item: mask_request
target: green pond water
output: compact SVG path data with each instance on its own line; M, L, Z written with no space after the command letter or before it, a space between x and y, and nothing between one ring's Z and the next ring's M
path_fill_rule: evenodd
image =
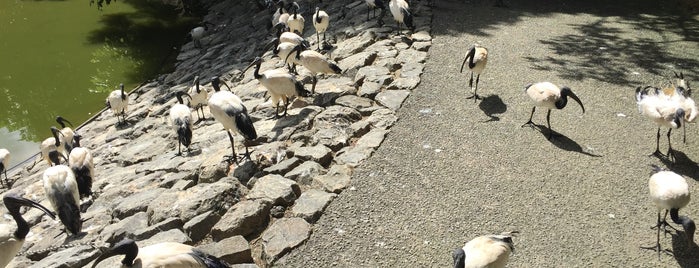
M40 151L38 145L42 140L51 136L50 126L58 126L55 119L58 114L71 121L76 127L103 108L106 96L122 82L130 90L143 82L169 70L181 44L187 42L187 32L196 24L197 18L183 18L171 7L145 0L118 0L98 11L96 6L90 6L89 0L52 0L46 1L24 0L0 0L0 99L0 148L7 148L12 154L10 167ZM86 143L90 137L84 137Z

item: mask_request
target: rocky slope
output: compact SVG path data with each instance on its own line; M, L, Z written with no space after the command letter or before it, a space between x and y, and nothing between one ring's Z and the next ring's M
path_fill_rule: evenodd
M95 160L94 192L98 195L83 214L83 234L73 237L65 236L61 222L48 219L35 210L28 211L23 215L33 226L21 253L11 264L17 267L80 267L90 264L99 254L99 249L128 237L144 246L166 241L174 241L194 245L233 264L243 267L267 266L306 240L313 230L313 224L322 214L325 207L350 184L353 168L369 157L390 132L390 128L398 119L395 112L419 82L431 43L430 28L432 11L422 2L414 2L416 33L396 35L390 11L384 16L385 27L378 27L375 18L367 21L365 1L324 3L320 6L332 16L328 37L334 48L324 52L342 68L342 74L320 77L315 96L293 100L287 117L273 120L274 108L266 98L265 90L249 72L241 76L241 71L255 56L264 54L263 70L282 67L278 59L262 49L274 34L269 30L270 12L260 11L251 2L225 1L213 5L205 20L217 25L202 41L203 49L196 49L191 42L181 49L175 71L137 89L131 93L127 124L116 127L117 119L107 110L77 130L83 137L82 144L91 150ZM231 147L226 134L205 108L207 119L195 125L193 143L181 157L177 155L177 138L168 121L168 109L176 102L174 92L189 89L195 75L202 77L205 87L211 91L208 81L214 75L220 76L245 103L252 116L259 138L251 142L252 160L233 164L223 161ZM12 191L49 206L41 183L42 173L49 165L38 161L11 176ZM316 48L315 33L310 19L315 2L300 1L306 20L305 38ZM311 73L299 66L299 77L310 90ZM121 258L110 258L97 267L113 267ZM244 150L242 136L235 135L237 151Z

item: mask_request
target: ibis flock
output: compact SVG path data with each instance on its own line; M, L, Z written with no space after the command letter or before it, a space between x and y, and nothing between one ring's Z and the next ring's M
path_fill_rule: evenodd
M42 177L44 191L52 209L13 193L6 194L3 199L7 211L14 220L16 226L0 225L0 267L7 265L19 251L29 232L29 224L20 213L20 206L36 208L52 219L58 218L68 236L78 236L81 232L83 220L81 215L90 199L95 198L92 187L95 176L93 158L89 149L81 145L82 136L72 129L72 123L59 115L56 119L61 128L50 127L52 135L40 144L41 157L48 165ZM253 77L266 89L274 110L274 119L285 118L291 99L313 96L318 81L317 74L341 75L344 71L324 53L329 45L326 34L331 27L331 16L319 7L314 7L311 19L315 32L316 51L303 36L306 21L297 2L273 1L275 10L272 20L274 33L266 48L283 63L283 68L261 70L263 61L272 59L255 58L241 74L254 67ZM240 159L236 153L234 136L241 136L248 142L256 140L258 135L248 110L242 101L219 76L205 78L196 75L190 90L174 92L176 100L169 111L169 120L178 144L176 156L187 157L192 142L196 124L207 119L203 107L207 106L213 119L220 124L231 142L231 154L223 158L234 163L251 158L247 143L243 141L245 152ZM673 161L677 159L670 140L672 130L694 121L697 116L697 107L691 96L691 89L683 73L675 74L677 81L667 87L639 86L634 93L639 112L657 125L656 146L653 155ZM229 267L224 262L193 247L178 243L162 243L139 248L135 241L126 239L103 251L94 263L93 267L105 259L117 255L126 255L121 262L126 268L137 264L141 267ZM648 183L651 201L657 208L657 242L649 248L660 251L660 233L673 226L665 220L669 213L673 224L681 226L689 245L693 245L695 222L688 217L679 215L679 210L689 205L690 197L688 185L684 177L674 172L654 166ZM513 237L517 231L494 235L484 235L474 238L453 252L454 267L504 267L514 249ZM547 82L538 82L525 85L524 94L534 103L529 120L523 126L539 127L531 120L537 107L546 109L547 139L555 138L550 122L551 109L565 109L569 97L578 103L583 113L585 109L581 100L569 87ZM367 21L371 12L381 9L377 20L380 27L387 6L397 24L396 31L400 33L402 25L414 32L413 16L406 0L367 0ZM477 93L480 77L484 72L490 55L485 47L475 43L466 53L460 72L467 66L470 73L469 83L474 101L482 99ZM106 97L106 105L117 119L116 127L128 127L129 96L122 84ZM0 182L5 187L11 187L7 174L10 151L0 148ZM212 23L204 22L189 33L196 48L203 48L203 40ZM311 87L310 92L298 76L296 66L302 66L311 73ZM661 128L667 128L668 152L663 154L660 150ZM202 81L210 83L214 91L210 95ZM198 120L194 123L190 109L196 110Z

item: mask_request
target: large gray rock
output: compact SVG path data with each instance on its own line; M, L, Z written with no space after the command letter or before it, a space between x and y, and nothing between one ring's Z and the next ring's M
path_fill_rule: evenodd
M363 115L369 115L372 111L377 109L379 107L374 105L373 101L371 99L354 95L347 95L339 98L335 101L339 105L340 105L352 108L358 111Z
M292 180L284 178L281 175L271 174L258 179L251 191L248 193L247 198L251 200L260 199L266 199L271 201L273 205L288 205L294 202L294 201L302 193L297 183Z
M355 76L354 81L356 85L362 85L363 83L372 82L377 83L381 85L389 85L393 78L389 69L385 67L372 65L373 66L368 66L360 68Z
M102 241L109 243L113 243L118 242L127 237L129 237L143 229L148 227L148 214L144 212L140 212L121 220L116 223L109 225L104 228L100 234Z
M295 181L302 185L311 185L314 177L319 175L325 172L325 168L318 163L313 161L306 161L300 165L284 175L285 177Z
M331 127L327 128L319 129L313 134L312 139L312 144L318 145L322 145L327 147L334 151L340 150L341 148L346 146L349 142L348 127L346 128L338 126L339 127Z
M311 224L300 218L283 218L274 222L262 235L263 254L268 263L272 263L284 254L302 243L308 239L311 233Z
M217 257L229 264L236 264L249 263L254 262L251 253L251 249L247 240L242 236L238 235L221 240L217 242L204 245L198 247L200 250Z
M317 145L315 146L310 146L298 147L293 150L294 156L304 161L314 161L324 166L328 166L332 158L332 150L325 146L321 145Z
M293 216L305 219L308 223L314 223L320 216L323 211L326 207L336 196L336 194L324 192L324 191L314 189L310 189L302 194L296 202L291 211Z
M333 55L335 61L341 60L357 53L361 51L373 43L375 37L375 33L367 31L356 36L346 40L337 44L337 48L334 50Z
M147 210L150 223L159 222L170 217L179 217L184 222L188 221L200 214L207 211L217 211L221 212L225 210L225 206L234 204L239 199L238 186L229 178L213 183L205 183L197 185L184 191L165 192L151 202Z
M287 159L283 160L280 162L269 167L264 169L264 172L271 174L278 174L282 175L288 172L302 163L302 160L296 157L294 157Z
M380 109L373 112L371 116L365 120L369 121L374 128L387 129L391 127L398 119L394 111L387 109Z
M88 245L81 245L83 246L72 247L53 253L47 257L29 267L43 268L50 267L65 268L82 267L88 264L93 259L99 255L99 250Z
M132 237L135 240L143 240L148 239L159 233L173 229L182 229L183 223L181 219L177 218L170 218L152 225L146 228L138 230Z
M183 225L183 229L186 233L192 240L196 242L200 241L205 238L216 223L221 219L220 215L212 211L208 211L195 217Z
M361 52L348 57L342 60L338 64L339 66L347 76L352 77L354 76L359 68L366 66L371 65L377 56L377 52L373 51L368 52Z
M338 105L328 107L314 118L313 124L314 128L323 129L321 128L336 127L338 126L343 127L347 127L351 124L357 121L362 119L361 114L356 110L352 108Z
M165 191L165 189L159 188L155 188L136 193L126 197L115 207L112 213L112 216L119 219L123 219L139 212L145 212L147 209L150 202L155 199L161 194Z
M375 98L376 101L385 107L395 111L402 105L403 101L407 98L411 91L405 90L385 90L385 91L378 93Z
M264 199L260 199L258 200L245 200L238 203L229 209L221 218L212 229L211 232L213 239L218 241L230 237L238 235L246 236L250 234L266 227L269 220L269 212L272 205L271 201Z
M333 165L330 169L325 175L318 176L314 178L314 184L318 185L322 189L328 192L335 193L339 193L349 185L351 178L351 167L346 165Z

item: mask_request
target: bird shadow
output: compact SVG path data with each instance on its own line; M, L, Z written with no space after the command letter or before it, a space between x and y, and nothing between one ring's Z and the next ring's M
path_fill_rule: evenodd
M688 244L687 237L684 233L679 233L680 232L671 235L672 241L672 254L675 259L681 267L699 267L699 248L692 240L691 244Z
M658 156L658 159L669 169L677 173L691 178L699 182L699 166L696 162L689 158L686 154L682 152L677 150L673 150L675 158L675 162L665 156Z
M504 114L507 110L507 106L498 95L493 94L486 97L482 99L478 106L482 110L486 116L491 118L483 122L499 121L501 119L495 114Z
M534 123L532 128L536 129L552 144L561 149L568 151L576 152L582 154L594 157L603 157L600 155L595 154L588 152L586 152L578 143L564 135L558 132L551 130L546 127L542 125L536 124ZM549 131L553 132L552 133L552 138L548 140Z

